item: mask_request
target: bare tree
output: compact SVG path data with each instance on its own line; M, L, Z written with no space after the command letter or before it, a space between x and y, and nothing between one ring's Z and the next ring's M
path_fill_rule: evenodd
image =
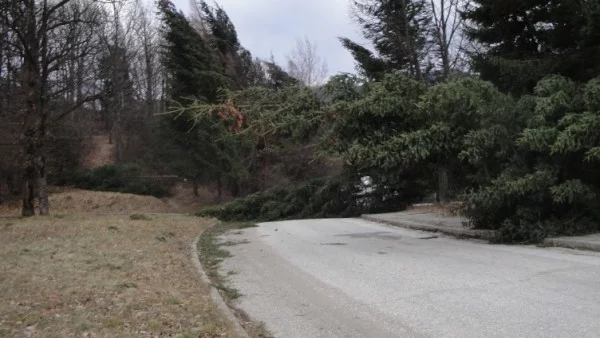
M144 117L148 118L159 112L157 104L160 93L161 77L162 73L160 59L157 52L160 46L157 23L150 10L137 1L138 10L137 25L134 31L136 35L134 40L138 42L134 59L132 73L135 80L135 86L146 104L146 111Z
M95 2L82 0L23 0L21 1L2 1L1 5L3 14L0 18L0 23L16 38L10 42L15 54L15 63L19 65L13 69L19 80L18 84L24 97L25 108L20 112L21 128L19 142L21 146L20 163L22 178L23 203L22 212L23 216L35 215L34 204L36 188L39 201L39 214L49 215L47 184L47 135L52 122L68 115L81 106L98 98L94 95L83 95L70 102L64 100L72 81L63 82L64 74L69 74L68 60L86 57L89 50L85 47L93 38L93 34L82 35L82 28L97 25L97 8Z
M432 81L449 76L455 70L465 68L465 51L468 41L463 33L464 21L460 13L471 2L469 0L352 0L349 13L360 26L364 37L371 41L376 52L372 53L367 49L347 39L342 39L344 46L361 59L359 63L370 68L377 73L393 70L402 70L419 81Z
M322 84L327 79L328 73L328 67L325 59L318 55L318 45L312 42L306 36L302 39L297 39L295 49L291 51L287 57L288 63L288 72L292 77L309 86L317 86Z
M430 0L430 8L432 15L434 50L441 63L442 72L444 77L448 77L454 71L463 67L462 61L465 61L465 45L466 41L463 30L464 26L464 20L460 14L461 10L468 6L470 0Z

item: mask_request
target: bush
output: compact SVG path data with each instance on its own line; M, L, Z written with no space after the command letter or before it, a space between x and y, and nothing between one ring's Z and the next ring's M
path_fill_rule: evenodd
M271 221L285 219L296 219L316 217L347 217L360 215L363 210L355 201L352 195L354 189L348 188L338 180L317 179L289 188L277 187L250 195L245 198L236 200L221 206L208 208L200 211L197 215L202 216L216 217L223 221Z
M407 195L398 193L393 195L377 190L369 194L358 194L359 190L354 181L341 177L325 179L316 179L291 187L275 187L231 202L221 206L206 208L197 213L198 216L214 217L224 221L244 222L249 221L270 221L290 219L355 217L365 213L395 211L404 209L408 204Z
M130 219L133 220L143 220L148 221L153 219L144 214L132 214L131 216L130 214Z
M68 175L64 175L61 181L64 185L71 185L77 188L98 191L106 191L126 193L159 197L166 197L169 193L169 187L162 184L141 178L141 171L138 167L131 165L108 165L91 170L84 170Z
M600 78L592 81L585 86L580 86L567 79L557 76L551 76L539 82L534 95L524 107L530 107L519 112L521 116L527 116L523 130L515 135L513 142L515 148L502 164L500 173L491 176L489 180L469 193L464 204L464 212L476 228L500 230L502 241L511 242L539 242L548 236L565 235L578 235L598 232L600 228L600 143L597 130L600 126L600 106L597 94L600 90Z

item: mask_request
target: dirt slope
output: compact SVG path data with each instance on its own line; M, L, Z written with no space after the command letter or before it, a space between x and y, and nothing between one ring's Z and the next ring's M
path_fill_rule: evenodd
M116 148L114 143L110 144L109 134L104 135L92 136L90 150L84 161L82 165L85 169L92 169L100 167L106 165L115 163L116 155Z
M150 196L143 196L128 194L109 192L102 192L71 189L51 194L49 197L51 212L55 214L82 213L153 213L178 212L172 206L157 198ZM5 205L0 205L0 216L16 216L20 214L21 201L14 201Z

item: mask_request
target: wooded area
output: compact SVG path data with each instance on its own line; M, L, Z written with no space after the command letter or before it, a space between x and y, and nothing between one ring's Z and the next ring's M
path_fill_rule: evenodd
M352 17L369 44L363 45L342 36L340 42L356 60L356 74L327 75L327 62L308 38L299 39L285 66L253 56L239 41L236 30L223 7L195 0L187 17L168 0L161 0L152 6L138 0L27 0L18 2L2 0L0 31L0 196L19 195L23 200L23 216L33 215L36 197L41 215L48 215L48 184L74 184L74 177L93 188L94 178L130 174L123 166L136 166L135 173L174 175L190 180L194 186L214 186L218 202L227 194L242 199L202 212L226 219L271 219L324 216L350 216L364 212L399 210L411 203L427 200L462 201L462 211L477 228L501 230L506 241L537 241L549 235L583 233L600 230L600 133L600 3L594 0L520 1L456 0L349 0ZM117 169L81 175L81 164L90 136L107 132L115 146ZM369 176L375 183L367 189L359 179ZM137 187L137 191L153 191L150 186Z

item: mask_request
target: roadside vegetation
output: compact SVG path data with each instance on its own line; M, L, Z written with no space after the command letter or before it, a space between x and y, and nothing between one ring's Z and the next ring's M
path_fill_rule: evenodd
M539 242L548 236L585 234L600 231L600 3L596 0L546 0L495 1L485 0L351 0L351 14L369 47L343 37L338 41L355 60L355 73L327 74L326 61L308 37L299 38L284 67L274 58L257 57L242 45L233 22L220 4L199 0L191 1L189 14L181 12L171 0L30 0L0 2L0 238L0 337L221 337L235 334L209 299L209 286L202 284L189 260L189 243L204 230L199 251L213 281L234 308L235 292L216 268L228 252L216 237L223 232L242 227L248 222L321 217L349 217L367 213L405 210L415 203L435 201L444 213L447 205L458 206L472 228L499 230L501 242ZM265 330L237 312L253 337L268 336ZM226 222L215 227L207 218L159 214L176 211L214 217Z
M162 336L185 337L235 337L231 323L226 321L211 300L208 286L202 283L190 257L190 244L199 233L212 225L211 221L185 216L146 216L142 217L66 215L60 217L0 219L0 293L2 300L0 307L0 337L153 337Z
M168 196L170 185L155 181L151 178L144 178L140 166L128 165L107 165L92 169L86 169L62 174L60 178L56 178L53 183L62 186L70 186L81 189L96 191L107 191L154 196L159 198Z
M504 242L538 242L546 236L583 234L600 230L600 138L597 132L600 120L600 4L594 0L571 1L529 0L505 2L482 0L349 0L350 12L368 47L341 36L339 42L355 60L356 72L327 76L326 61L308 37L300 38L283 66L273 58L258 58L242 45L233 22L220 4L193 0L188 13L181 12L171 0L160 0L151 4L139 0L102 2L90 0L39 1L4 1L0 6L5 19L0 24L0 201L21 199L21 216L50 215L49 185L64 185L96 190L166 196L173 187L158 180L169 176L189 185L196 198L209 189L212 199L199 214L237 221L319 217L345 217L367 212L400 211L417 202L433 200L443 205L456 201L473 228L499 230ZM360 184L368 176L374 184ZM93 147L97 156L86 154Z

